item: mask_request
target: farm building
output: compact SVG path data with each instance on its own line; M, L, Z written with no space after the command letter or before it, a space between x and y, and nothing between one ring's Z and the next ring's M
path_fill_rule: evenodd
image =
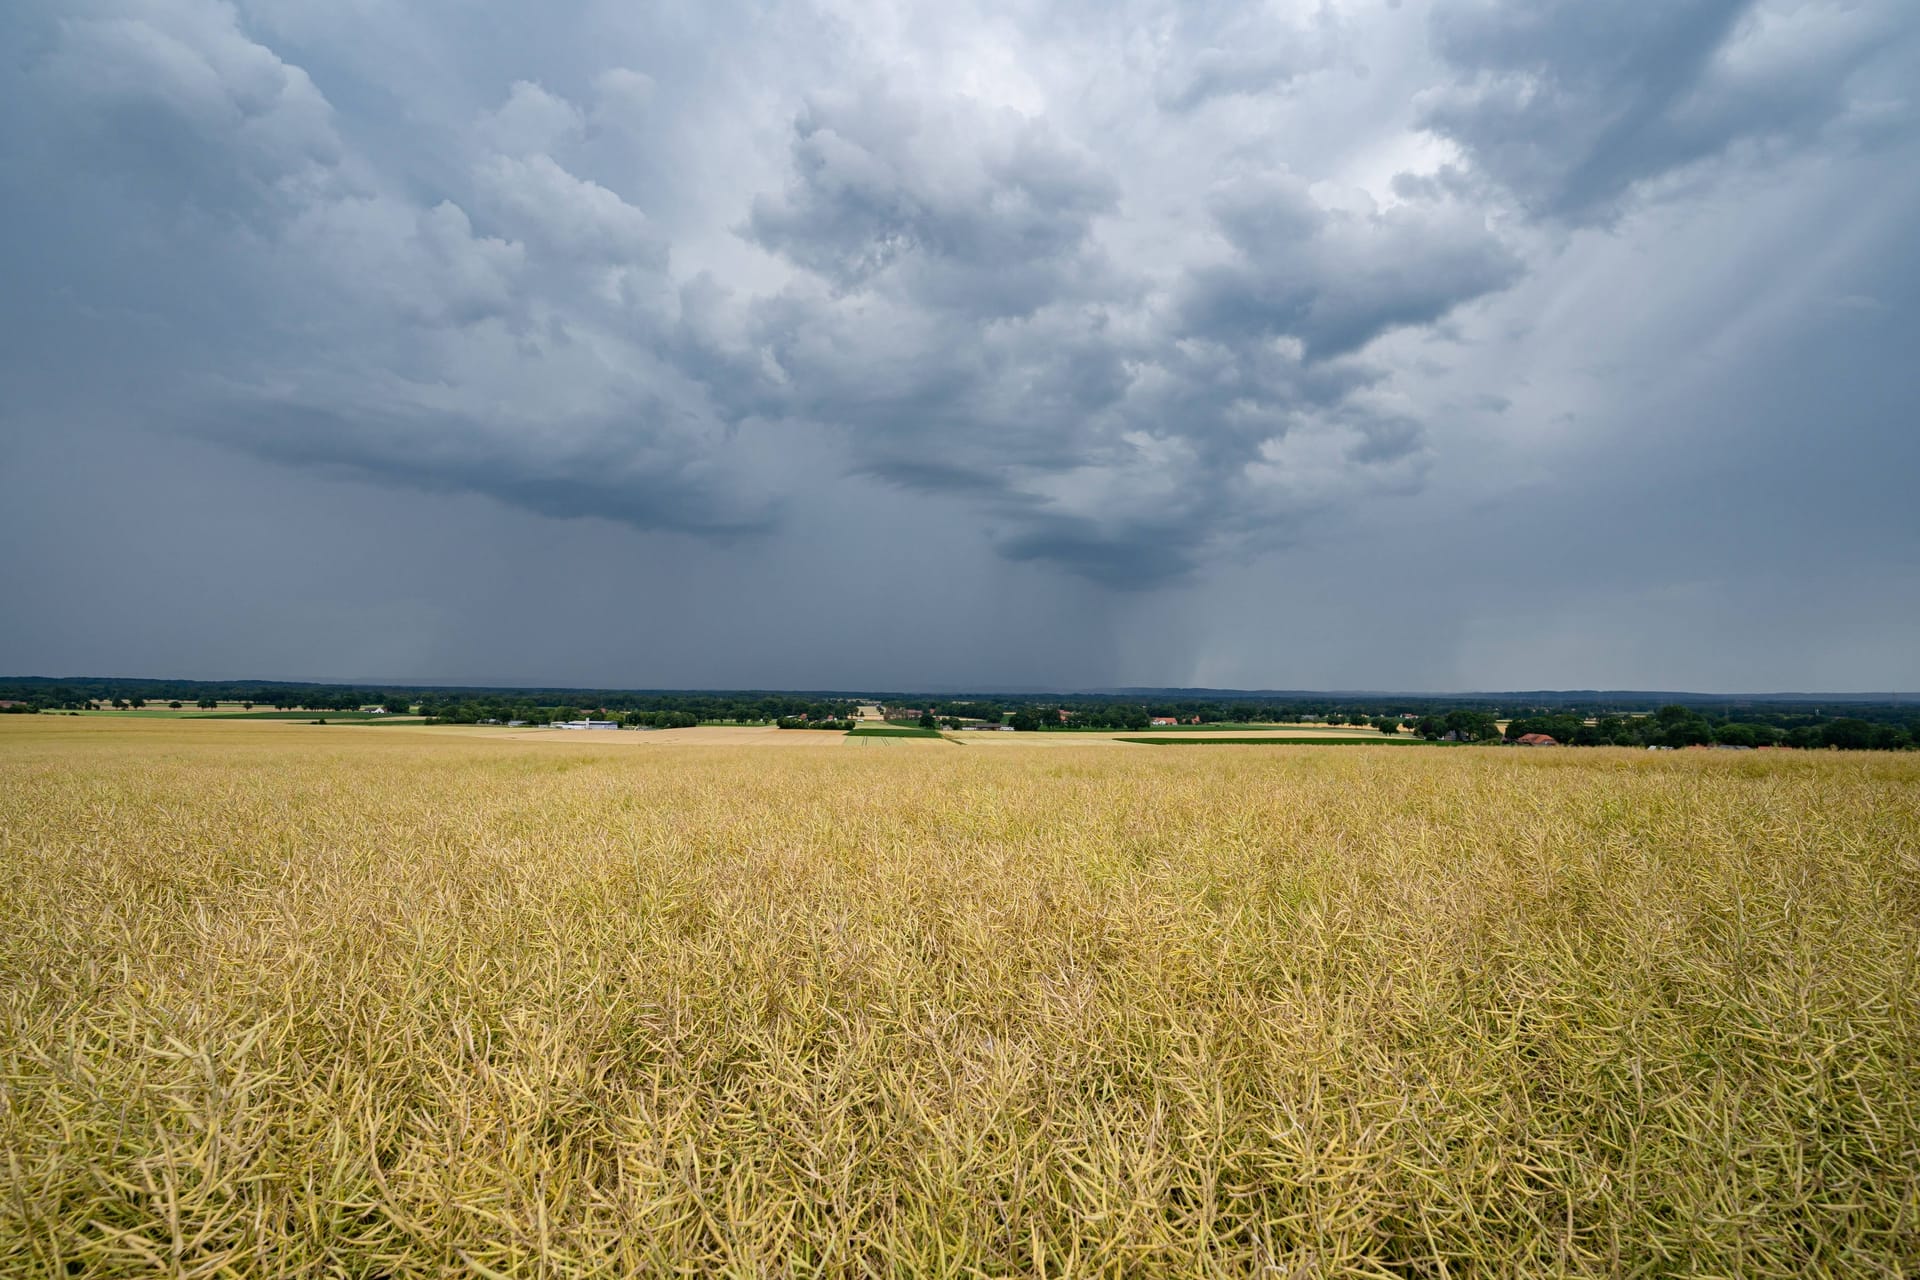
M1548 747L1561 745L1552 736L1541 733L1527 733L1515 740L1518 745L1533 747Z
M1179 724L1178 717L1157 716L1150 719L1150 725L1155 726L1171 726Z
M617 721L584 719L575 721L550 722L549 727L554 728L573 730L610 730L619 728Z

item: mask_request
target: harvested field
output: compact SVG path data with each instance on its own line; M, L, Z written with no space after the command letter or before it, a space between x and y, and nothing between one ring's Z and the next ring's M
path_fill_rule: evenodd
M507 735L246 723L3 717L0 746L0 1274L29 1276L862 1275L1899 1275L1920 1267L1920 765L1912 754L1328 749L1159 751L1007 733L1001 750L645 750L578 732L569 751Z

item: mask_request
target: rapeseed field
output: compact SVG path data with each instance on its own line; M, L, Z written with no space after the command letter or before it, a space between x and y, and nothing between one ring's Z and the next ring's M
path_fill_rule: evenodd
M1237 1275L1892 1275L1920 1271L1920 758L1882 754L1086 747L805 751L521 742L403 728L9 717L0 723L0 1274L11 1276Z

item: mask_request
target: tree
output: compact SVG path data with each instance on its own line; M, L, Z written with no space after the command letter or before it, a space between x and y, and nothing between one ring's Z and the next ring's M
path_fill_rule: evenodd
M1756 735L1753 726L1737 722L1729 722L1714 727L1714 740L1717 744L1739 747L1752 747L1757 745Z
M1904 750L1913 745L1912 740L1906 730L1895 725L1878 724L1873 727L1870 748L1877 750Z
M1687 719L1675 721L1667 724L1662 735L1665 745L1676 748L1708 744L1712 739L1712 729L1703 718L1693 716Z
M1841 717L1828 722L1821 729L1821 741L1823 745L1848 750L1871 749L1874 745L1874 726L1863 720L1850 717Z
M1529 734L1544 734L1563 744L1572 743L1585 727L1579 716L1547 714L1515 719L1510 721L1505 730L1505 737L1511 742Z
M925 710L919 717L918 724L920 728L929 730L937 728L937 720L931 710Z
M1490 713L1466 710L1455 710L1447 713L1444 722L1445 727L1442 736L1446 733L1453 733L1458 741L1475 741L1490 740L1499 737L1499 729L1496 717Z
M219 705L217 700L210 697L203 697L198 700L196 705L202 709L211 710L216 709Z
M405 697L389 696L383 704L385 710L390 714L403 715L408 713L411 709L411 701Z

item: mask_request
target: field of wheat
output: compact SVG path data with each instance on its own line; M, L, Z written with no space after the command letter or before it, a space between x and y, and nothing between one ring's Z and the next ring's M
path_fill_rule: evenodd
M937 741L889 751L641 750L363 728L0 717L0 1273L8 1276L1037 1275L1920 1274L1920 757L1872 755L1279 748L978 750Z

